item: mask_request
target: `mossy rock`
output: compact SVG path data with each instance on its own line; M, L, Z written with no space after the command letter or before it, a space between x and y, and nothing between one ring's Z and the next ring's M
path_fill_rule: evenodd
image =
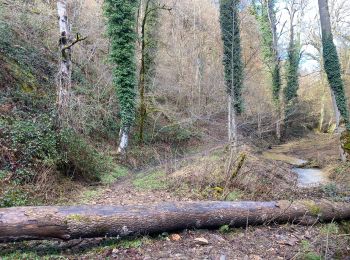
M342 148L348 153L349 156L350 152L350 131L348 130L344 130L346 131L342 132L340 139Z

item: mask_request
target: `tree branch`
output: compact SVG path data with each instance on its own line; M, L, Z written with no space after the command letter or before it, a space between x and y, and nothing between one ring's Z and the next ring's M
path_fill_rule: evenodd
M74 41L67 45L62 48L62 52L63 52L68 49L69 49L79 42L80 42L87 39L87 36L82 38L80 38L80 36L77 32L76 39Z

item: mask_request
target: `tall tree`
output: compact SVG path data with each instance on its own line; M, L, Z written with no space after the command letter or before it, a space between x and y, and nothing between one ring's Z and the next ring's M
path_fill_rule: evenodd
M58 15L60 36L59 37L60 60L60 64L58 76L57 97L57 123L58 127L64 127L68 125L69 117L69 110L71 90L72 61L72 47L77 43L87 38L82 38L79 34L76 34L76 39L74 40L71 35L70 27L68 22L67 5L67 0L57 0L57 9Z
M342 146L343 150L341 156L344 161L345 159L345 151L350 151L350 127L349 114L347 106L347 101L344 90L344 85L343 81L341 77L341 71L340 64L337 51L333 39L331 28L330 16L328 6L328 0L318 0L320 18L322 35L323 56L324 64L324 68L327 75L329 85L331 89L332 95L334 97L338 110L344 121L346 130L342 134Z
M172 9L166 5L162 5L156 0L146 0L144 1L140 1L138 13L138 23L140 26L139 32L140 38L140 65L138 86L140 99L139 112L138 116L139 122L138 126L139 128L139 141L142 142L144 141L144 130L145 124L147 117L147 92L149 89L152 80L154 76L155 64L155 59L158 43L157 38L158 18L160 10L166 10L170 11Z
M264 60L267 67L270 73L272 80L271 88L272 94L272 99L275 106L277 115L276 128L276 135L279 140L281 137L280 121L281 111L280 93L282 87L281 76L280 59L278 51L278 39L276 15L275 4L275 0L261 0L259 1L253 1L253 7L254 13L259 23L262 39L262 51Z
M118 151L120 153L124 153L128 145L130 129L134 121L135 115L135 102L136 70L135 43L137 38L136 27L136 14L138 5L138 1L132 0L105 0L105 15L107 18L107 32L111 39L110 56L111 61L115 66L113 71L114 77L114 82L119 103L120 108L121 122L120 132L119 136L120 140Z
M224 50L223 63L224 67L226 88L228 96L228 131L229 139L233 144L234 149L237 149L238 142L237 129L237 115L241 114L243 110L242 87L243 89L243 72L242 55L239 25L239 11L238 13L239 0L220 0L220 20L223 44L224 46Z
M286 65L286 86L283 92L284 96L285 108L284 115L285 123L286 127L288 118L292 112L292 108L295 106L297 99L297 93L299 86L299 75L298 71L299 67L301 53L300 40L300 32L301 20L306 3L304 0L289 0L286 7L289 17L289 28L290 32L288 49L288 53Z
M66 47L69 42L70 38L70 30L68 22L67 7L67 0L57 0L57 8L58 14L60 35L59 42L59 46L61 54L60 57L61 57L58 77L57 96L57 122L59 126L61 126L67 123L69 112L68 114L71 86L71 75L72 71L71 69L72 65L71 58L71 49Z

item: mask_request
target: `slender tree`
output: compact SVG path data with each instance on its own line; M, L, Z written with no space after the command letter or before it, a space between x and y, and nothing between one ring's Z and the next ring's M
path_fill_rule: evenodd
M281 78L281 74L280 61L278 50L278 45L277 24L276 19L275 0L262 0L260 1L253 1L253 11L258 21L260 27L262 40L262 51L264 60L267 67L271 75L272 81L271 87L272 95L272 99L276 109L276 112L278 116L276 124L276 135L279 140L281 138L280 119L281 109L280 94L282 86Z
M145 0L140 2L138 14L138 24L140 24L140 48L141 58L140 65L138 86L140 99L139 112L138 118L140 123L138 124L139 130L139 141L142 142L144 141L144 130L145 124L147 117L147 92L154 76L155 63L155 58L158 44L157 37L157 32L159 12L161 10L172 10L164 5L160 5L158 1L154 0Z
M350 127L349 114L347 106L347 100L345 94L343 81L341 77L341 71L339 59L337 52L336 47L333 41L333 34L332 36L330 17L327 0L318 0L319 9L321 26L322 36L323 55L324 67L328 80L331 89L332 95L335 99L338 110L344 121L346 129L342 134L342 159L345 160L345 151L350 152Z
M237 149L237 129L236 116L242 113L243 109L242 89L243 87L243 70L240 35L238 10L239 0L220 0L220 20L223 44L224 46L224 52L223 61L225 77L226 88L228 96L228 128L229 140L233 143L234 149Z
M299 86L299 75L298 71L299 67L301 53L300 40L300 32L294 28L300 28L301 24L301 19L306 2L302 0L290 0L287 4L286 10L288 11L289 17L290 36L289 38L288 53L286 65L286 86L283 92L284 96L285 108L284 114L285 126L287 126L287 120L291 113L292 109L295 105L297 101L297 93ZM296 20L298 24L294 24Z
M59 39L60 59L60 63L58 76L57 93L57 123L58 128L65 127L68 125L69 117L70 113L69 112L71 89L72 61L71 59L72 53L72 47L77 43L81 41L87 39L81 37L77 33L75 41L71 34L70 27L68 22L67 5L67 0L57 0L57 8L60 34Z
M136 27L136 14L138 5L138 1L134 0L105 0L105 15L107 18L107 32L111 39L110 56L111 62L115 65L113 73L114 73L114 82L119 103L120 109L121 120L120 135L119 133L120 142L118 150L119 153L123 153L128 145L130 129L134 121L135 115L135 102L136 70L135 43L137 38Z
M59 46L61 54L60 69L59 67L57 94L57 110L58 124L60 125L64 124L67 120L68 109L70 93L71 85L71 64L72 66L71 57L71 52L70 48L65 48L69 41L70 36L70 32L68 23L67 6L67 0L57 0L57 8L58 14L60 35L59 42Z

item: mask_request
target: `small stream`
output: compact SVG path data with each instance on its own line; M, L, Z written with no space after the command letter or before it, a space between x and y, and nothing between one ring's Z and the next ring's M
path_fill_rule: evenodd
M308 163L307 161L287 155L282 153L270 151L263 153L263 157L271 160L282 161L294 166L292 171L297 174L298 178L297 183L298 187L304 188L309 187L316 187L323 184L327 183L329 179L328 178L327 174L320 169L314 168L301 168Z
M325 173L321 170L316 168L294 168L292 169L298 176L298 181L297 185L300 187L314 187L328 182L328 178Z

